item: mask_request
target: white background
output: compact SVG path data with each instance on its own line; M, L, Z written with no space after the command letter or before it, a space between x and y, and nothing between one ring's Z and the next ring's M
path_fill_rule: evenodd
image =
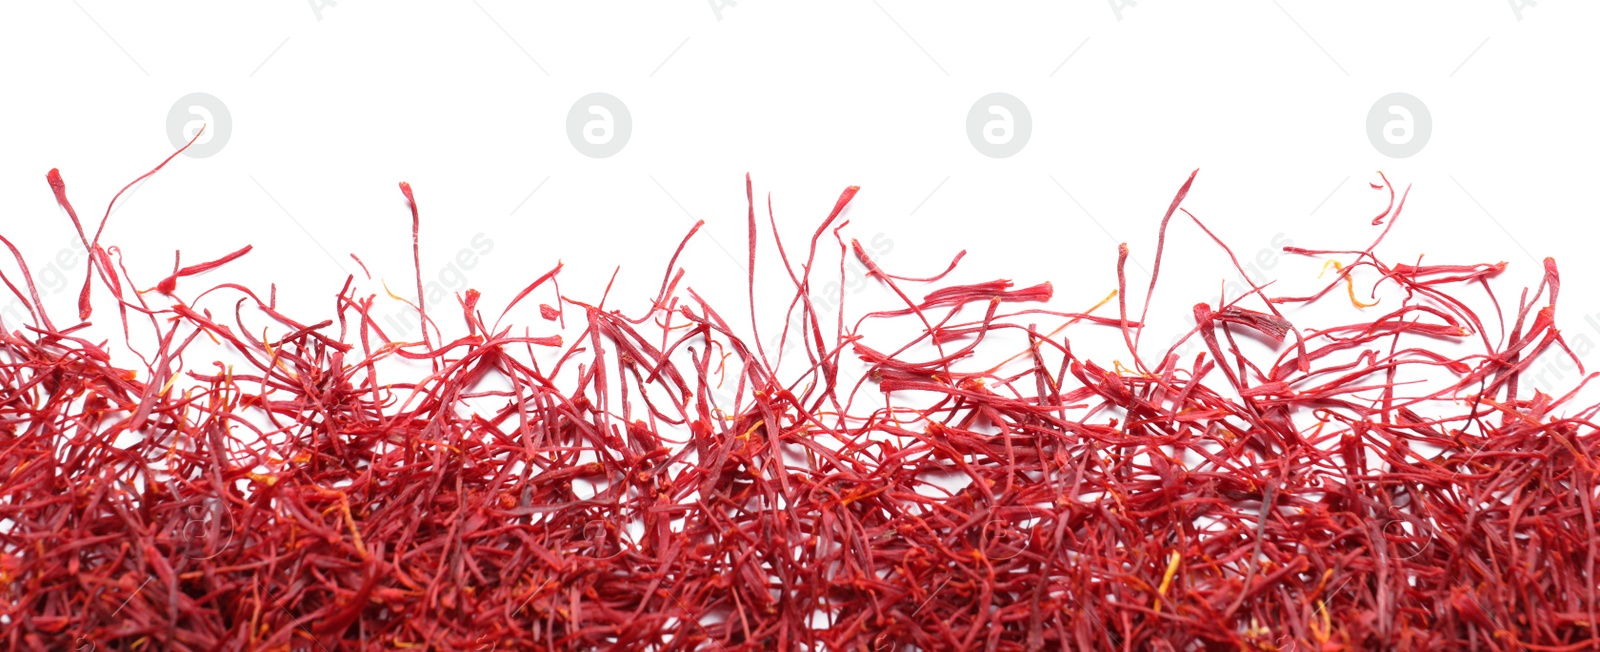
M73 234L43 177L58 166L91 230L115 191L171 153L166 117L179 97L202 91L223 100L233 120L227 144L210 158L181 158L125 199L105 230L142 288L170 272L174 248L193 264L253 243L255 252L204 281L278 282L279 301L307 322L333 316L331 299L358 254L397 294L411 295L410 219L395 183L411 182L423 211L423 274L433 279L480 232L495 244L465 276L493 307L562 259L566 295L596 300L615 264L623 265L613 300L635 315L654 292L671 249L697 219L708 225L685 255L691 286L736 304L743 298L746 171L755 177L758 202L770 191L783 234L798 248L847 185L861 185L846 234L892 241L885 266L912 276L938 271L958 249L969 249L962 280L1054 281L1061 309L1084 309L1115 287L1116 243L1129 242L1136 262L1152 261L1158 218L1191 170L1202 170L1186 205L1248 258L1281 233L1299 246L1359 250L1377 233L1369 223L1388 197L1367 187L1380 169L1412 196L1383 253L1395 260L1510 263L1508 288L1537 281L1539 257L1555 256L1566 278L1562 326L1600 341L1585 315L1600 312L1593 200L1600 135L1595 122L1596 4L1572 2L1316 2L1284 0L1202 3L1147 0L1120 9L1100 0L966 4L874 0L792 3L745 0L717 11L705 0L638 3L398 2L122 3L103 0L8 3L0 11L0 232L22 247L37 275ZM627 103L634 131L620 154L599 160L581 155L567 139L566 117L577 97L607 92ZM999 160L981 155L967 139L966 116L979 96L1007 92L1027 104L1034 126L1020 154ZM1378 97L1405 92L1427 103L1432 137L1416 156L1392 160L1368 142L1366 116ZM1156 311L1175 320L1234 276L1190 224L1174 222L1174 245L1194 253ZM52 316L69 324L78 280L48 291ZM1278 266L1264 277L1314 282L1313 263ZM1130 267L1131 286L1149 278Z

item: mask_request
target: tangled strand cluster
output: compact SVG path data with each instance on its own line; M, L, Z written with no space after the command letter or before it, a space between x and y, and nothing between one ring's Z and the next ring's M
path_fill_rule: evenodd
M185 300L176 285L248 252L177 270L151 293L137 293L94 235L79 319L90 318L90 280L115 296L123 325L149 323L159 337L138 373L117 366L105 347L50 322L27 273L5 282L32 310L33 323L0 332L0 640L9 649L245 650L326 649L984 650L1101 649L1600 649L1595 410L1518 386L1518 378L1541 353L1569 355L1553 319L1559 282L1554 262L1507 319L1486 325L1463 301L1505 265L1389 265L1367 250L1288 252L1344 261L1336 278L1311 297L1276 297L1260 287L1225 304L1193 307L1201 355L1123 369L1073 351L1069 334L1085 328L1120 332L1134 351L1145 315L1130 314L1120 260L1116 315L1044 311L1051 285L955 284L893 275L837 233L852 187L817 229L803 263L774 238L792 289L780 362L682 284L677 254L647 314L635 318L564 296L540 308L545 320L583 319L582 336L563 342L552 324L514 329L485 319L476 290L445 307L416 305L433 334L448 316L466 335L405 343L387 337L350 278L333 319L303 324L244 286L223 284ZM831 323L809 297L818 244L830 236L904 307ZM1354 299L1357 273L1402 299L1347 325L1292 325L1278 307ZM423 370L401 383L379 377L379 366L401 360ZM890 324L916 334L900 342L868 337L863 327ZM196 342L220 344L233 364L201 364ZM520 292L504 310L553 285L559 266ZM1276 360L1245 355L1242 339L1273 346ZM1190 176L1161 223L1162 240L1190 185ZM1405 203L1390 190L1387 233ZM76 224L59 174L49 181ZM759 223L750 204L752 270ZM1038 320L1062 321L1064 329L1042 334Z

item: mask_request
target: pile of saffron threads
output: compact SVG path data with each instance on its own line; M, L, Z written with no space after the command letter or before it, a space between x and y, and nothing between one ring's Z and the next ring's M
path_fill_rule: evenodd
M1116 299L1083 314L1044 310L1051 285L961 284L892 274L838 230L852 187L817 228L803 260L776 238L789 295L786 373L718 311L681 283L680 244L657 295L632 315L552 292L559 265L505 303L501 315L540 292L544 320L583 320L582 336L563 343L553 321L503 327L477 290L419 310L435 334L445 322L467 334L412 343L388 337L350 277L330 318L303 323L241 284L185 293L206 273L249 250L137 283L81 225L54 170L48 181L91 255L76 326L46 315L21 253L7 240L22 273L4 281L33 317L0 333L0 642L7 650L1345 650L1368 649L1600 650L1595 406L1532 390L1519 381L1540 354L1572 356L1554 323L1559 280L1553 260L1507 315L1470 311L1505 265L1390 264L1373 253L1404 207L1387 180L1372 185L1390 196L1370 247L1350 251L1284 250L1340 265L1312 296L1280 297L1259 286L1221 305L1192 306L1200 353L1127 368L1070 344L1086 328L1121 336L1132 350L1149 315L1130 311L1121 248ZM902 306L849 320L820 318L812 282L818 243L830 239L867 269L874 288ZM93 312L90 284L112 293L123 329L153 327L158 343L132 371L80 333ZM1282 312L1327 301L1350 308L1360 278L1396 297L1348 324L1291 324ZM198 341L222 346L235 362L211 364L187 350ZM1192 174L1161 221L1154 290L1169 222L1181 209ZM381 362L417 362L416 378L378 378ZM865 327L889 324L916 335L903 342L869 338ZM751 270L759 231L749 179ZM415 233L421 218L410 186L401 185ZM1271 355L1246 356L1242 340L1268 345Z

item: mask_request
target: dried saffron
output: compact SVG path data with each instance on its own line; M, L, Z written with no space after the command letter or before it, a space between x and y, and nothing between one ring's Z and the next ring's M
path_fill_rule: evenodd
M299 322L242 284L182 291L251 249L175 271L154 285L170 307L121 293L123 276L73 212L58 172L47 181L91 252L90 272L116 299L125 327L148 317L157 343L137 372L46 313L19 249L20 284L0 275L32 320L0 331L0 641L9 649L283 650L287 649L1022 650L1067 649L1600 649L1597 406L1525 389L1527 369L1541 354L1570 355L1554 316L1560 278L1553 260L1496 334L1467 302L1508 265L1389 264L1374 252L1405 206L1390 184L1374 245L1360 251L1284 250L1330 261L1337 274L1310 296L1280 296L1261 286L1221 304L1192 306L1202 353L1185 361L1171 348L1151 364L1137 354L1151 304L1132 314L1119 251L1117 291L1083 314L1046 310L1051 284L941 284L962 258L932 277L891 274L834 225L858 189L847 189L798 257L776 243L792 297L777 346L745 338L707 300L683 285L677 249L658 294L634 316L566 296L537 308L542 321L580 320L581 337L501 324L525 297L557 279L559 264L527 286L488 324L490 296L468 290L452 308L422 300L420 213L406 183L423 342L390 339L349 278L332 317ZM810 286L821 239L830 234L898 307L825 323ZM1134 370L1071 345L1082 329L1116 329L1135 359ZM1295 324L1279 307L1341 301L1357 321ZM394 359L428 361L422 378L378 378ZM1357 301L1357 283L1398 287L1380 306ZM1186 198L1192 174L1161 221L1157 273L1169 225ZM757 204L749 180L749 269L756 270ZM233 364L200 364L198 342L221 345ZM1239 339L1253 338L1277 357L1247 354ZM435 324L459 322L466 334L449 340ZM538 363L542 349L558 350L556 365ZM79 319L92 314L87 283ZM1094 315L1115 297L1117 315Z

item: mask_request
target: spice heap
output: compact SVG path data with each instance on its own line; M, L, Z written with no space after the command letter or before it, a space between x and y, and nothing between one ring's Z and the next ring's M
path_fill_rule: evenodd
M464 327L463 337L392 341L349 279L330 320L299 322L247 287L229 284L187 295L197 276L247 252L180 269L144 294L80 226L91 259L78 319L91 317L90 280L114 294L122 321L160 334L137 373L44 312L27 271L5 281L35 317L0 334L0 623L6 649L282 650L397 649L911 650L1174 649L1600 649L1595 408L1518 385L1539 354L1570 355L1555 325L1556 265L1504 315L1477 316L1465 296L1489 297L1498 265L1389 264L1373 253L1405 204L1383 180L1390 201L1372 248L1348 251L1285 250L1338 264L1337 273L1313 296L1278 297L1262 288L1192 311L1200 355L1134 354L1148 315L1130 311L1122 247L1115 300L1081 315L1044 310L1053 287L916 279L886 271L838 230L852 187L816 230L803 262L778 242L791 296L782 362L685 286L675 254L659 293L636 317L566 296L540 307L546 322L513 329L484 318L486 298L473 290L440 307L417 305L430 333ZM903 306L850 320L820 317L811 280L820 241L856 256L877 288ZM1333 326L1289 323L1300 306L1356 302L1358 278L1396 297ZM1122 338L1127 351L1074 351L1070 341L1088 328ZM555 269L508 301L505 311L554 289ZM1161 222L1152 293L1168 228L1193 180L1190 176ZM422 367L413 379L379 378L379 368L400 360ZM201 363L195 342L227 348L233 363ZM760 227L752 194L749 221L751 270ZM587 326L563 343L555 319ZM59 174L49 184L78 225ZM401 185L416 230L420 218L410 186Z

